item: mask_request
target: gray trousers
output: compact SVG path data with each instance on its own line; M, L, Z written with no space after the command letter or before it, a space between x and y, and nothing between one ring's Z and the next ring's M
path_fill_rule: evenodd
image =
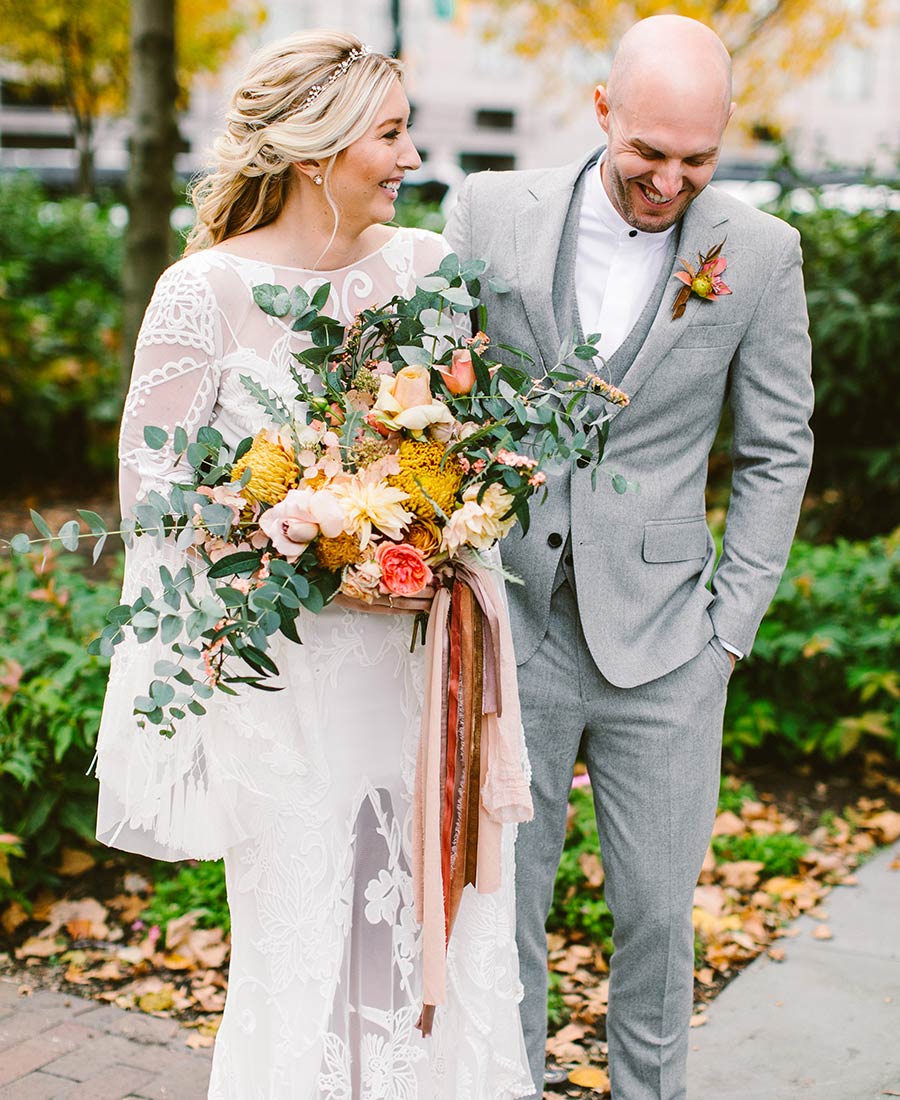
M731 664L727 653L714 638L698 655L664 677L633 689L618 689L606 681L593 662L582 633L573 588L564 578L553 595L549 631L537 651L518 671L526 740L532 772L535 820L519 827L516 849L517 935L524 994L522 1018L533 1079L542 1095L547 1019L547 948L545 926L565 837L567 800L577 751L582 738L595 801L607 900L615 923L607 1026L613 1100L685 1100L688 1033L692 1002L693 956L692 899L715 817L720 767L722 719Z

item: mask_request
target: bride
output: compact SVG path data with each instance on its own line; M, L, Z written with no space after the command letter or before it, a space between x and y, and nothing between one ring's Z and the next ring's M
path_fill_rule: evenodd
M518 1011L521 994L514 934L512 825L504 827L502 887L484 895L467 886L448 950L446 1001L437 1008L431 1036L416 1031L422 996L421 942L410 875L411 811L423 683L422 649L410 654L411 610L379 614L333 604L317 616L301 610L297 627L304 644L275 646L282 690L271 695L248 691L182 723L172 739L138 727L131 710L135 686L146 682L161 653L154 642L139 645L131 638L116 649L98 743L98 838L110 845L164 860L224 858L233 932L229 990L215 1049L209 1094L213 1100L420 1100L500 1100L532 1094ZM434 233L389 226L400 182L421 163L408 131L409 110L398 63L345 34L313 32L296 35L258 53L233 97L211 174L193 192L198 217L184 256L161 276L142 325L122 424L120 493L124 513L155 488L164 490L182 476L172 452L146 446L144 427L215 427L231 445L267 426L264 413L240 381L245 374L292 402L291 353L304 350L306 336L255 307L251 288L262 283L332 288L325 312L348 324L360 309L414 292L416 279L435 270L447 248ZM160 563L179 566L175 547L145 546L140 538L128 553L123 599L130 602L158 579Z

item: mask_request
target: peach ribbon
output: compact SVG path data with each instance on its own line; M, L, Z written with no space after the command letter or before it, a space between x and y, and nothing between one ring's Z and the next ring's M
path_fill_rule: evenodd
M513 645L505 604L496 579L485 570L460 563L456 566L453 593L442 586L435 595L428 620L425 657L426 677L413 809L413 881L417 917L423 928L423 1011L417 1026L427 1035L431 1030L435 1006L446 1000L446 951L462 889L471 882L479 893L492 893L500 888L502 824L530 820L534 811L523 767L521 722ZM453 836L449 818L457 799L457 833ZM478 770L478 777L455 774L461 760L463 769ZM455 866L451 869L450 848L455 852ZM476 805L472 795L480 787Z

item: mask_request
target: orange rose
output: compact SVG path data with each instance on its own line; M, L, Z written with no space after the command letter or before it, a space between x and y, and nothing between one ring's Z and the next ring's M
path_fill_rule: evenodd
M443 367L437 367L449 392L454 395L461 395L469 393L475 385L476 379L470 351L465 349L455 349L452 353L452 362L449 370Z
M382 569L381 590L387 594L408 597L415 596L425 588L432 580L432 572L426 563L420 550L406 543L395 544L384 540L377 548L375 559Z
M432 398L428 368L421 366L406 366L399 371L394 379L393 396L401 410L405 410L432 403Z

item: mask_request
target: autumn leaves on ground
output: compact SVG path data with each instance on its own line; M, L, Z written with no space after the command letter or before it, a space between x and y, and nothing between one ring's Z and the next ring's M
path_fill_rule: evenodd
M193 1048L211 1045L224 1007L228 954L227 910L220 866L213 864L165 866L106 852L65 849L59 868L60 888L39 893L30 912L15 900L0 911L0 970L16 974L23 987L50 986L136 1010L175 1017L187 1026L186 1043ZM774 960L782 959L781 938L795 934L790 922L802 912L817 919L816 938L829 939L827 896L834 884L853 885L853 869L877 846L900 839L900 782L884 756L869 752L856 779L817 780L808 767L786 776L770 764L750 781L731 774L723 780L719 814L695 896L695 1027L706 1023L706 1005L735 974L763 950ZM577 776L571 803L568 837L549 926L551 985L549 1054L569 1072L562 1095L601 1095L607 1086L605 1032L612 922L605 901L589 788Z

